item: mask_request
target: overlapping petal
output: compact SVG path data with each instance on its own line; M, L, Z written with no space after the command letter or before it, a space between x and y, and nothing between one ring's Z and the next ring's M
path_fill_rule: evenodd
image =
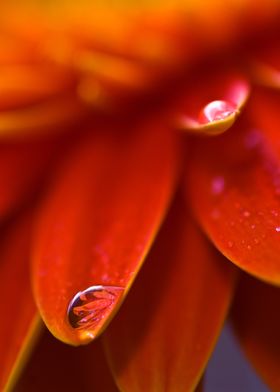
M14 141L8 140L0 142L0 187L1 191L0 196L0 216L3 221L12 211L25 203L37 193L43 184L45 175L47 174L48 170L52 168L59 150L60 145L63 145L65 150L67 143L63 143L57 139L47 139L43 140L30 140Z
M256 129L253 125L239 123L230 133L214 140L206 140L197 143L187 181L189 185L191 202L196 215L207 233L222 253L243 269L260 278L275 284L280 284L280 268L279 257L280 247L279 236L280 232L279 217L279 198L276 185L280 163L276 151L278 147L274 144L275 154L270 148L272 140L269 135L267 128Z
M266 284L244 275L238 288L232 315L236 334L248 357L257 371L271 389L271 391L280 391L279 363L280 349L280 339L279 335L280 325L279 307L280 301L280 289Z
M50 193L41 209L39 223L36 229L36 238L34 246L34 260L33 277L36 299L43 318L53 334L62 340L74 344L86 343L100 333L118 307L138 271L154 237L169 204L176 182L180 157L177 136L169 131L165 126L151 119L149 123L143 123L132 128L126 125L110 124L110 129L102 128L86 138L66 162L57 177ZM74 302L70 307L68 320L67 309L73 298ZM90 287L89 291L83 292Z
M45 332L37 347L32 355L31 360L24 373L17 383L15 390L18 392L32 392L39 391L43 392L56 391L73 391L86 392L90 391L111 392L118 392L108 368L103 351L99 342L95 342L90 346L73 349L55 340L49 333Z
M235 281L235 269L225 262L220 254L215 251L189 217L183 204L177 200L178 204L172 209L144 266L121 310L105 333L104 339L109 361L120 390L132 392L149 391L189 391L194 390L202 374L226 315Z
M0 356L2 359L0 370L0 386L1 390L11 389L20 371L25 363L29 358L29 351L36 341L39 328L39 319L33 297L31 291L31 287L29 277L29 269L31 234L31 214L20 218L20 222L12 223L5 233L1 229L1 243L0 250L1 260L0 265L1 285L0 290L1 304L0 345Z

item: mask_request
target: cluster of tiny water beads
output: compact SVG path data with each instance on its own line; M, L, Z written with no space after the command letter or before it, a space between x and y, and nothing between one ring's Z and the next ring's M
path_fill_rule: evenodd
M99 330L106 321L114 306L120 299L123 293L124 289L123 287L115 286L110 286L96 285L87 288L83 291L77 293L70 302L67 313L69 324L76 330L81 341L87 342L95 338Z

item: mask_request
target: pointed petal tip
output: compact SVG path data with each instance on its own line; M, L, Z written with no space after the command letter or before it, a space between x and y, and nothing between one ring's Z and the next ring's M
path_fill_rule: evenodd
M178 153L176 136L164 127L152 124L130 135L123 133L116 138L114 133L101 133L90 137L76 150L55 180L55 184L41 211L36 230L33 253L33 282L36 301L44 321L54 336L71 345L85 344L94 339L102 332L116 312L141 266L159 228L168 207L175 188L178 170ZM78 328L73 328L69 322L67 310L74 297L82 307L78 313L86 326L97 321L95 326L80 333ZM125 288L123 292L114 290L114 296L110 298L111 293L103 289L111 286ZM90 301L86 304L81 301L81 295ZM103 288L97 292L96 285ZM102 298L95 298L97 293Z

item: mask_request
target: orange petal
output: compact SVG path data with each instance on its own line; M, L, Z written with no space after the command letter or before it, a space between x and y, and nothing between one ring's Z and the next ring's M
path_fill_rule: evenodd
M46 64L42 65L9 65L7 66L0 66L0 106L1 110L15 108L19 106L35 104L45 99L49 99L56 96L60 93L67 91L74 87L74 78L65 68L52 66Z
M222 326L230 302L235 280L235 271L211 245L189 218L182 204L178 203L171 212L131 292L119 313L104 335L105 344L110 364L120 390L132 392L143 391L192 391L198 383Z
M237 336L249 359L257 371L271 389L273 391L280 391L279 363L280 353L280 316L278 311L280 304L280 289L266 284L256 280L244 274L237 292L237 297L233 309L233 322Z
M207 140L197 143L189 174L188 189L194 211L206 232L221 252L228 258L243 269L256 276L275 284L280 284L280 262L279 258L280 248L280 221L279 198L277 184L279 180L279 159L276 153L280 146L275 143L273 151L269 142L268 130L262 131L240 123L227 134L213 140Z
M36 339L39 325L39 319L37 315L37 311L32 296L29 278L29 260L31 225L31 215L24 217L21 221L14 226L8 228L7 232L1 235L1 245L0 252L1 256L0 271L1 278L0 295L2 299L1 308L2 320L0 326L0 357L2 358L0 370L0 389L6 388L10 390L29 355L30 350Z
M88 109L78 99L75 94L71 93L52 98L54 99L39 102L35 105L31 105L26 107L13 110L8 110L0 112L0 138L13 137L17 137L35 136L52 132L58 132L62 130L69 129L71 125L83 120L88 113Z
M43 318L51 332L63 341L73 344L85 344L98 335L108 322L124 297L140 267L160 224L172 194L177 174L179 154L176 135L159 124L152 121L148 124L124 130L115 123L113 131L105 129L86 139L84 143L78 147L76 152L63 167L41 212L34 249L34 268L33 275L36 298ZM66 310L70 304L69 315Z
M40 44L40 48L45 47L47 37L49 40L49 45L54 53L58 53L59 57L63 57L63 41L78 42L78 47L82 41L84 46L94 47L102 53L112 53L133 58L140 62L156 65L159 71L166 68L170 70L170 66L183 68L199 56L206 54L214 54L219 50L234 46L241 38L243 43L253 32L263 31L267 24L278 23L279 11L279 4L277 0L269 0L256 4L254 0L244 0L241 8L239 0L231 0L226 3L222 0L199 1L170 0L166 1L145 1L137 4L133 1L95 2L70 2L60 1L44 3L26 2L22 5L1 7L0 23L4 31L12 31L34 40L38 37Z
M38 391L42 392L59 391L85 391L118 392L108 368L102 348L99 342L96 342L92 345L85 347L73 348L65 345L53 338L47 331L43 336L32 356L24 373L17 383L15 391L22 392Z

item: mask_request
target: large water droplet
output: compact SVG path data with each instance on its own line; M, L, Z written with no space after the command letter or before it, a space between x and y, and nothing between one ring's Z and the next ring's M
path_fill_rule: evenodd
M202 111L199 119L201 123L205 123L222 120L226 119L228 117L236 112L236 107L232 104L229 102L221 100L215 100L206 105Z
M92 286L83 291L77 293L70 302L67 313L69 322L72 328L82 332L81 336L91 341L96 336L96 332L106 320L113 308L120 299L123 293L124 289L123 287L115 286L111 286L95 285L97 286Z

